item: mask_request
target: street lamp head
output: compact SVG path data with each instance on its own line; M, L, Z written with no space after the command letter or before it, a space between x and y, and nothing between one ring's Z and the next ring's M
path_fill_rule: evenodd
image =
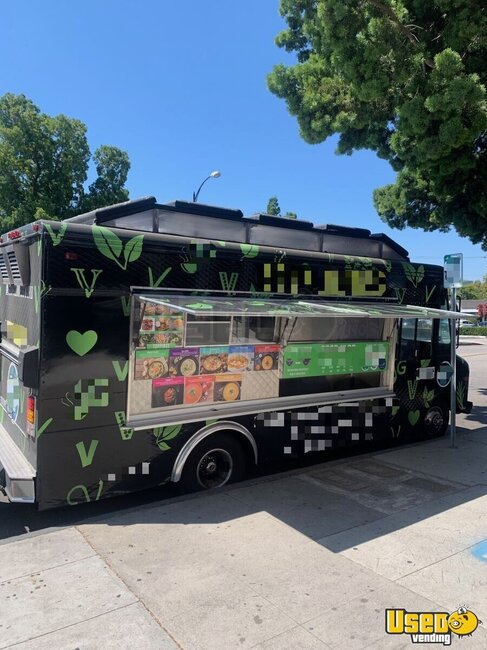
M199 187L197 191L198 192L193 192L193 202L197 202L199 194L205 182L211 178L219 178L221 175L220 171L212 171L209 176L205 178Z

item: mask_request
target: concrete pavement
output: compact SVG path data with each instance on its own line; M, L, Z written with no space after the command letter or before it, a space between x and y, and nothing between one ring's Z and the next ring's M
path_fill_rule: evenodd
M212 650L240 648L262 650L392 648L413 648L409 635L388 636L384 630L385 608L396 607L412 611L451 611L465 603L485 621L470 638L453 637L453 644L465 650L487 647L487 427L474 418L461 416L457 450L449 448L447 438L334 462L238 485L213 495L201 495L112 514L74 527L22 538L0 546L0 649L32 650L49 649L95 650L109 648ZM487 408L486 382L475 373L474 401L480 419ZM485 360L470 346L465 355L474 368ZM422 644L422 648L438 648L442 645Z

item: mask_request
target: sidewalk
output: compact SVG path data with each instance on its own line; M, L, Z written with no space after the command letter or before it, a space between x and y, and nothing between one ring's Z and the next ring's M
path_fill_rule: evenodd
M0 545L0 647L21 650L66 649L209 649L258 648L262 650L310 649L411 648L410 636L389 637L384 630L384 608L397 606L412 611L452 611L465 602L487 623L487 547L479 546L487 537L487 427L460 433L456 450L449 449L447 437L427 443L311 467L293 474L239 485L224 492L138 508L85 524ZM452 639L466 650L487 647L487 624L465 640Z

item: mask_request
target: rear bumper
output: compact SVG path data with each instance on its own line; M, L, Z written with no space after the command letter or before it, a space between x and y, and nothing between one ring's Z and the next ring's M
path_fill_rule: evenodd
M15 444L6 430L0 424L0 471L0 475L2 486L7 496L11 502L26 503L35 503L35 470Z

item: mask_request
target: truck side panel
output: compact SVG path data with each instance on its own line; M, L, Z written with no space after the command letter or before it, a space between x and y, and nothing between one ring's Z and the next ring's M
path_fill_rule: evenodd
M170 479L173 464L181 447L205 422L134 431L124 427L126 406L129 339L130 287L174 288L250 292L257 296L273 293L298 293L345 298L392 298L399 302L437 306L442 304L442 269L438 267L420 267L398 261L348 257L329 254L316 256L224 242L196 241L79 224L51 223L47 246L46 276L42 302L43 320L42 372L39 402L39 424L42 431L38 441L38 500L41 508L84 502L165 483ZM279 433L255 415L236 418L260 440L264 456L283 452L289 427L285 425ZM389 435L389 429L378 422L377 434L360 441L372 442ZM384 421L386 405L382 405L379 420ZM299 444L295 444L291 453L299 453Z

